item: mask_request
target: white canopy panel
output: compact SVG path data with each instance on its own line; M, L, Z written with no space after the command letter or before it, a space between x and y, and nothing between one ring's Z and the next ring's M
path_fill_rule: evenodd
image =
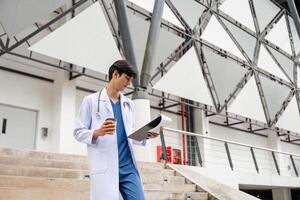
M300 122L299 124L300 119L299 112L296 100L296 97L294 96L291 101L288 105L286 109L281 116L276 124L278 127L295 132L300 133Z
M252 60L253 60L255 52L256 42L257 44L257 39L245 31L235 24L233 24L225 19L221 18L220 18L221 20L225 25L238 43L243 49L251 61Z
M292 55L291 48L287 26L284 14L277 23L273 25L273 27L270 32L266 35L265 39L269 40L271 42L276 45L283 50Z
M181 59L177 61L174 65L153 87L155 89L169 93L178 96L186 98L191 100L209 105L213 105L209 91L204 79L200 65L194 48L191 48Z
M184 28L180 22L173 13L169 7L165 3L164 8L162 18L181 28L184 29ZM131 2L139 6L152 13L153 11L155 0L128 0Z
M268 72L284 80L289 81L289 80L276 63L266 49L264 45L261 45L260 52L259 51L258 65L257 63L258 67L259 67Z
M248 0L227 0L218 8L221 10L226 13L230 16L249 28L253 31L255 32L255 28L252 15L251 12L249 2Z
M47 36L29 48L29 50L42 54L80 66L106 74L108 73L108 69L115 60L122 59L111 32L101 8L99 2L96 2L88 8Z
M215 16L212 16L209 22L202 35L201 34L201 38L225 50L242 59L245 60L244 56L242 54L234 43L230 37L220 24Z
M240 92L236 98L228 108L228 112L230 112L236 114L256 120L266 123L266 120L264 112L262 105L257 87L255 82L255 78L251 77L250 79L244 87Z
M8 35L12 37L19 33L34 23L39 21L45 17L50 13L65 4L65 0L53 0L49 1L33 0L0 0L0 22L3 27Z
M290 26L293 40L295 51L295 52L297 55L300 51L300 40L295 24L293 18L292 19L289 15L288 17Z
M203 12L203 11L207 8L202 5L194 0L171 0L171 1L176 8L187 23L188 23L189 27L193 29L197 23Z
M274 4L274 3L269 0L253 0L254 7L258 22L260 30L261 33L265 28L272 20L280 10L280 8Z

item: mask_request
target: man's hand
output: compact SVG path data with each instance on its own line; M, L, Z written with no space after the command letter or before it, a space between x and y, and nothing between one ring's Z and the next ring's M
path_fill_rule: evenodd
M99 136L103 136L107 134L111 134L114 133L114 132L116 128L116 122L113 120L106 120L101 126L99 129L94 130L93 135L93 139L95 139Z
M147 137L147 139L151 139L156 137L160 134L159 133L153 132L148 132Z

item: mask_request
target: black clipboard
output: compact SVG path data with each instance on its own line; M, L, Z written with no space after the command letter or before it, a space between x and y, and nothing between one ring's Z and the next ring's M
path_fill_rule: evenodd
M148 123L140 128L136 130L128 136L128 138L139 141L141 141L145 139L147 139L148 133L150 131L156 128L162 121L162 116L160 115L158 116Z

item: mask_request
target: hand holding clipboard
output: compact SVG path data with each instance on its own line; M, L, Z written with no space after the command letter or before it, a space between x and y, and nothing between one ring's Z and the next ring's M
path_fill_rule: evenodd
M158 135L160 127L166 124L167 123L172 121L170 118L161 114L158 115L158 116L143 126L139 128L129 135L128 138L133 139L138 141L142 141L142 140L156 137Z

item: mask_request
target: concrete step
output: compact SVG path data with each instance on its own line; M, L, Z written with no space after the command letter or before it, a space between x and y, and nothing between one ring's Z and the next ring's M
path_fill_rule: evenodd
M139 171L141 174L148 175L157 176L161 175L160 176L162 175L165 176L175 176L175 170L169 169L157 169L141 168L139 166Z
M90 186L90 182L89 179L82 180L74 179L54 178L36 177L16 176L12 176L0 175L0 187L13 188L31 188L29 189L36 188L58 189L74 190L79 191L88 191Z
M56 168L71 169L77 169L84 170L88 170L88 166L87 162L81 161L68 161L49 159L42 159L30 158L22 157L4 156L0 156L0 164L10 165L14 165L36 167Z
M84 188L88 189L89 187L89 180L88 178L80 180L78 179L59 178L39 177L18 176L8 175L0 175L0 187L23 187L32 188L36 187L51 188L68 188L72 189L80 188ZM172 190L175 190L172 188L179 186L185 185L183 177L166 177L171 181L167 182L164 182L154 181L150 179L150 181L148 180L143 179L143 182L149 190L157 190L157 186L155 185L159 185L159 189L163 189L164 187L168 187ZM187 187L187 188L189 192L192 188L194 191L194 187L190 187L192 186L192 184L188 184L191 185Z
M180 176L167 176L159 175L155 176L151 175L141 174L141 177L144 184L152 184L150 183L157 184L185 184L186 182L185 178Z
M69 154L55 153L39 151L31 150L24 150L4 148L0 148L0 156L6 156L21 157L39 159L48 159L59 160L78 161L86 161L87 159L87 157L85 156Z
M196 186L192 184L180 184L174 185L176 184L144 184L144 190L147 191L153 191L168 192L181 193L192 192L196 192Z
M69 198L70 191L80 191L87 194L89 190L89 180L62 179L56 178L25 177L19 176L0 176L0 190L6 190L2 196L12 196L15 191L17 198L20 193L28 196L31 198L35 198L34 194L35 195L39 196L41 190L52 196L51 190L56 191L60 191L57 197L59 199L63 200L59 195L68 196L68 200L71 196ZM191 194L192 199L203 199L204 194L195 192L195 185L169 184L144 184L145 191L145 195L149 198L146 199L184 199L185 195L182 194ZM22 189L26 189L32 193L26 192ZM19 199L14 197L10 199L13 200ZM1 196L0 194L0 199L2 199Z
M208 193L200 192L179 193L161 192L148 192L150 191L146 192L145 193L146 200L188 200L186 199L193 200L208 200Z
M86 168L85 164L79 162L75 163L64 161L44 160L40 160L24 158L7 158L3 159L0 158L0 175L9 175L24 176L41 177L64 178L77 178L81 179L88 174L88 170ZM158 164L156 167L150 168L149 164L145 165L139 165L139 170L142 177L145 176L145 177L149 175L153 177L174 176L176 171L169 169L159 169L160 166ZM64 166L68 167L70 168L64 168ZM9 161L6 164L5 161Z
M36 188L16 188L0 187L0 199L3 200L54 200L52 199L60 200L70 200L68 199L77 200L89 200L89 191L80 191L61 189ZM195 200L208 200L208 194L199 192L181 193L157 192L153 192L145 191L146 200L184 200L188 199Z
M88 173L88 171L86 170L63 169L55 168L35 167L28 167L8 165L2 165L1 163L0 168L0 175L22 176L35 177L57 178L64 178L83 179Z
M0 164L11 165L15 165L35 167L57 168L69 169L73 169L88 170L88 166L87 161L74 161L64 160L44 159L30 158L26 157L6 156L0 156ZM144 169L149 171L154 170L159 171L163 169L164 169L163 165L159 163L158 163L137 162L139 170L140 169Z
M77 191L71 190L59 189L37 188L12 188L0 187L0 200L54 200L52 199L59 200L89 200L89 191Z
M0 200L39 200L41 199L46 200L50 199L65 200L69 199L82 200L89 200L89 179L85 177L88 173L87 160L85 156L52 153L35 151L8 149L0 149ZM207 200L209 195L205 192L197 192L197 187L189 182L187 182L185 178L178 174L172 169L164 169L164 165L161 163L138 162L138 166L143 182L147 200L184 200L188 199L195 200Z
M41 160L48 160L61 161L78 163L80 162L87 163L87 156L76 155L70 154L55 153L39 151L27 150L12 149L6 148L0 148L0 160L3 156L3 159L8 159L8 157L17 158L23 158ZM144 168L151 168L162 169L164 164L160 163L139 162L138 162L138 166ZM13 162L18 162L16 161L10 161Z
M138 163L137 161L138 168L149 169L153 169L162 170L164 169L164 165L162 163L148 162L143 162L139 161Z

